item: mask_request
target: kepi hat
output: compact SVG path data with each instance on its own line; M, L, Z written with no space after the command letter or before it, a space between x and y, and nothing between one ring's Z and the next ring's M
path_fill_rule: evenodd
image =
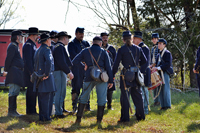
M50 35L47 33L42 33L40 36L40 38L38 42L38 43L42 43L46 41L46 40L50 38Z

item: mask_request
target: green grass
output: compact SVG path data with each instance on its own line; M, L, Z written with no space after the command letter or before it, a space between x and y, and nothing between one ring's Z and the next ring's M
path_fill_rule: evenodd
M144 121L137 122L135 117L131 117L131 122L124 124L117 124L117 121L120 117L120 111L121 107L119 101L120 91L118 88L113 94L113 106L114 110L109 110L105 109L104 116L101 126L96 124L97 102L95 88L93 91L93 97L91 93L91 109L95 111L91 112L85 112L80 126L74 124L76 117L69 115L63 119L54 119L51 123L38 121L38 116L28 116L26 115L21 118L15 118L7 117L8 105L8 91L4 90L0 92L0 132L40 132L44 133L49 132L79 132L83 133L94 132L137 132L146 133L144 132L157 133L171 133L176 132L180 133L191 132L200 132L200 99L197 93L192 92L186 94L172 91L172 108L168 110L164 111L159 110L159 107L151 107L150 115L146 115L146 120ZM19 96L17 101L18 105L17 111L22 114L25 114L26 105L25 100L25 92L21 92ZM68 110L72 110L71 99L70 88L67 88L67 92L65 102L65 108ZM150 94L150 104L154 103ZM133 107L132 101L131 99L132 109Z

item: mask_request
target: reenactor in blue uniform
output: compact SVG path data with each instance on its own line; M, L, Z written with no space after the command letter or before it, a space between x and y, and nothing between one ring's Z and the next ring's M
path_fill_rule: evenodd
M196 62L194 67L193 72L196 73L196 77L198 85L199 91L199 98L200 96L200 73L199 75L200 69L200 45L197 51L196 58Z
M43 78L41 79L37 79L34 83L33 88L33 92L38 92L38 96L39 112L39 120L42 121L51 121L51 117L50 119L52 109L53 101L53 95L56 90L54 80L53 74L54 68L54 63L53 58L50 47L51 45L51 40L49 35L45 33L43 33L40 37L39 43L41 43L41 45L37 51L36 52L34 58L34 71L37 72L38 75L43 75ZM36 83L40 82L39 83L39 84Z
M151 52L151 56L150 67L151 69L154 65L155 66L157 55L159 53L158 44L157 43L159 38L159 34L157 33L152 33L151 41L152 41L154 46L152 47ZM158 95L158 88L155 88L153 91L154 97L156 97L154 100L154 106L159 106L160 105L160 101Z
M133 100L134 104L136 107L136 117L138 121L139 121L143 119L144 121L145 117L143 105L142 92L140 86L134 78L134 80L130 82L126 80L124 81L123 75L124 75L126 71L132 67L136 66L135 65L133 61L132 57L129 51L129 49L130 49L134 56L137 65L138 63L141 67L141 65L145 64L147 60L140 47L137 46L132 44L131 37L131 32L129 31L124 31L123 34L123 39L124 45L119 48L116 56L113 68L113 73L114 75L117 73L120 62L121 62L124 67L122 71L121 70L120 83L121 95L120 99L121 107L121 117L119 121L118 120L119 123L123 122L127 122L130 121L129 112L129 99L127 95L127 93L125 89L126 87L129 88L130 86L130 93ZM125 85L124 83L125 81Z
M22 52L23 52L24 70L24 77L25 87L27 87L26 96L26 114L34 115L38 114L36 112L36 102L37 92L33 92L33 84L30 80L30 77L33 72L34 66L34 55L37 48L36 47L36 43L38 40L38 36L39 32L38 28L32 27L30 27L28 32L29 38L23 46Z
M108 44L108 38L109 34L105 32L103 32L101 33L102 41L103 41L102 48L106 50L107 51L110 58L111 66L111 67L113 66L116 54L116 50L115 49L112 45ZM115 89L115 83L113 83L113 87L107 90L107 109L109 109L113 110L111 103L112 103L112 98L113 92Z
M8 112L8 116L18 117L21 116L16 110L17 108L17 97L19 94L21 86L22 87L24 87L23 73L24 65L23 61L20 54L19 47L18 45L23 42L22 41L23 37L22 36L22 32L18 30L14 30L11 34L11 42L8 46L7 51L7 55L5 60L5 64L3 76L6 76L5 85L9 86L9 95L8 102L9 100Z
M53 53L53 50L58 40L59 39L55 36L58 34L58 31L53 30L49 33L51 40L51 44L50 48Z
M54 75L55 83L57 91L56 91L54 99L55 99L55 116L58 118L63 118L65 117L63 114L63 104L66 94L66 80L67 76L68 76L70 80L74 77L70 69L72 66L72 64L70 59L68 56L67 52L65 48L65 45L68 45L69 39L72 37L66 33L68 32L61 31L63 32L59 32L56 37L58 38L58 41L55 47L54 48L53 54L55 65L55 70L53 74ZM67 112L71 113L68 111L67 111Z
M83 84L83 90L80 96L79 101L77 116L76 123L80 124L84 109L86 104L89 99L90 93L92 89L96 86L97 98L98 107L97 112L97 123L101 123L103 117L105 105L107 101L106 99L107 93L107 87L110 88L113 86L113 79L110 62L107 52L101 48L102 42L102 41L101 37L97 36L93 38L93 44L90 48L86 48L77 55L72 62L74 66L78 65L82 62L84 61L86 66L86 75ZM99 81L95 81L91 76L91 71L94 65L97 66L98 63L99 67L107 72L109 78L108 82L104 82L100 80ZM93 58L94 57L97 62L97 64L93 62L95 62ZM89 51L90 49L90 53Z
M144 113L146 114L150 113L148 112L149 96L148 87L152 86L151 85L151 71L149 67L150 63L150 51L147 45L145 44L144 44L142 36L142 32L138 31L135 31L134 34L133 43L141 48L143 52L146 57L147 61L146 63L142 65L140 69L144 76L144 86L141 86L142 92L143 101L144 105ZM143 70L145 71L142 71Z
M72 72L74 75L74 79L72 81L72 90L71 95L72 93L72 98L73 114L76 113L77 109L77 107L78 97L80 93L80 89L83 88L83 81L85 73L84 67L83 67L81 63L78 63L80 64L72 67ZM76 37L70 42L68 46L68 50L70 57L71 60L73 60L76 55L80 53L83 49L90 46L88 42L83 40L84 34L84 28L82 27L77 27L75 33ZM87 110L90 110L90 106L89 101L86 107Z
M163 84L161 85L159 97L161 106L161 110L163 110L171 108L171 100L170 83L170 78L168 72L167 74L167 70L169 70L172 65L172 56L170 52L166 49L167 41L165 39L161 38L158 41L158 48L160 51L157 56L156 61L156 67L153 67L152 70L159 70L159 72L163 81Z

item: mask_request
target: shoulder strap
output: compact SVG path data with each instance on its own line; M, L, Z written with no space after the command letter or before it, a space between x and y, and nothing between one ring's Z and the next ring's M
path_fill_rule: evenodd
M92 62L94 60L96 64L102 73L102 71L100 67L99 68L98 62L100 58L102 51L101 49L97 62L91 52L90 48L88 48L88 49L90 53L92 58L93 58ZM94 65L94 64L93 63L93 65Z
M38 71L39 63L39 55L42 48L39 48L36 56L37 60L36 65L35 63L36 70L34 71Z
M127 45L127 49L128 48L130 54L131 54L132 59L135 65L138 67L134 58L132 52L128 47ZM136 48L136 52L137 54L137 50ZM135 57L136 57L136 56L135 55Z
M108 44L107 48L105 50L107 51L109 49L110 45Z

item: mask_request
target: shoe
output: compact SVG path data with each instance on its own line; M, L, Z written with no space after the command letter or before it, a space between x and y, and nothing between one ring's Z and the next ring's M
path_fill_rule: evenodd
M115 110L111 107L107 107L108 110Z
M36 116L40 114L36 113L27 113L27 115L35 115Z
M119 124L125 124L130 122L128 121L123 121L120 119L116 122Z
M55 118L65 118L67 116L63 115L55 115Z
M71 113L73 112L63 109L63 112L66 113Z
M164 110L171 109L171 107L161 107L160 110Z

